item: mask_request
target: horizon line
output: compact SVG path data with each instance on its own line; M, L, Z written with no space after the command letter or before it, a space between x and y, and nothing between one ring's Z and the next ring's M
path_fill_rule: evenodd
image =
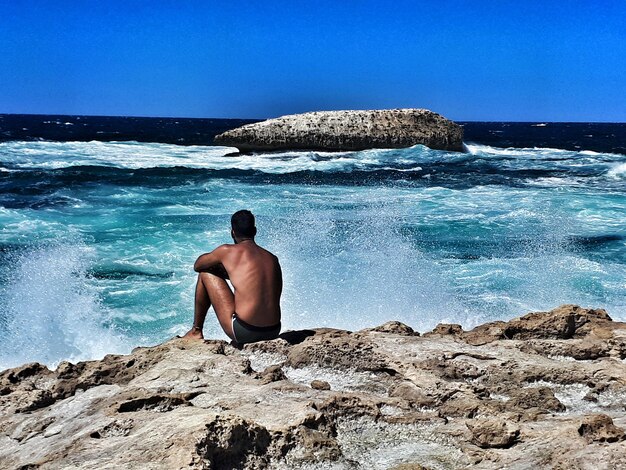
M298 113L284 114L279 116L262 118L250 117L218 117L214 116L208 117L165 116L131 115L82 114L38 113L0 113L0 116L63 116L86 117L128 118L155 119L175 119L198 120L214 119L227 120L239 120L262 121L273 119L284 116L320 111L307 111L303 113ZM456 120L445 118L454 122L463 122L470 123L474 122L487 123L531 123L574 124L578 123L591 124L626 124L626 121L584 121L580 120L572 121L530 120L524 120L520 121L514 120L470 120L462 119ZM407 108L385 108L380 110L403 109L409 109ZM345 110L348 111L358 111L356 110ZM336 110L327 110L331 112Z

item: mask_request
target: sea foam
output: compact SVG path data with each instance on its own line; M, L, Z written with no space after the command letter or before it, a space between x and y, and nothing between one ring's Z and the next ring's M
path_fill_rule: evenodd
M626 176L626 163L622 163L620 164L616 164L611 167L608 172L607 175L613 178L625 178Z
M106 353L127 352L127 344L121 335L105 325L107 320L106 308L101 304L97 293L87 280L87 269L91 250L82 243L69 244L50 244L14 255L10 261L12 265L11 274L1 294L0 369L16 366L22 363L36 361L55 367L62 360L76 361L103 357Z

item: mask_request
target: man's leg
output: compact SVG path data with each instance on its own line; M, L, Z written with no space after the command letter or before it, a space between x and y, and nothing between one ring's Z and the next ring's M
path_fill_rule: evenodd
M209 308L212 304L221 327L230 338L234 339L232 328L232 317L235 307L234 296L228 285L224 279L215 275L203 272L198 275L195 297L194 310L194 323L193 328L183 337L191 339L203 339L203 328L205 319Z

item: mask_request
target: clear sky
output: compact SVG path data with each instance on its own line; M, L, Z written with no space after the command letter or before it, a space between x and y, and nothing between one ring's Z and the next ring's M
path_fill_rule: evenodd
M389 1L270 1L184 1L82 0L64 1L0 0L0 113L41 113L196 117L239 117L262 118L310 110L424 107L456 120L588 121L626 122L626 0L595 0Z

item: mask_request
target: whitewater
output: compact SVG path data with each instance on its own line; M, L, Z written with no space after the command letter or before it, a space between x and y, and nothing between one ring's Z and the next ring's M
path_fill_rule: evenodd
M419 145L408 149L333 153L295 152L226 156L233 148L128 142L41 142L13 141L0 144L0 369L38 360L54 368L60 362L99 358L108 353L126 353L136 346L154 344L186 331L191 326L195 277L192 267L196 257L229 240L229 216L238 209L250 209L257 215L258 242L279 256L284 273L283 328L333 327L354 330L397 319L423 332L441 322L461 323L466 329L488 320L505 319L567 303L607 309L612 318L626 321L626 154L540 148L502 148L468 144L468 153L435 151ZM209 315L204 336L226 339Z

